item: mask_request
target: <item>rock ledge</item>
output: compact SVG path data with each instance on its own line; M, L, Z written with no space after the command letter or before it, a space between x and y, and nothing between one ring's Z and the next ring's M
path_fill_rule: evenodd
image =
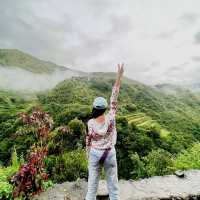
M175 175L160 176L156 176L151 178L144 179L136 181L130 180L129 181L123 180L119 180L120 194L120 200L192 200L192 199L196 200L200 200L200 170L189 170L184 172L184 176L185 177L181 178ZM43 193L33 199L37 200L83 200L85 196L87 189L87 182L84 180L79 180L76 182L66 182L61 184L57 184L52 188ZM98 192L99 195L97 199L106 200L108 194L105 181L100 181L100 186Z

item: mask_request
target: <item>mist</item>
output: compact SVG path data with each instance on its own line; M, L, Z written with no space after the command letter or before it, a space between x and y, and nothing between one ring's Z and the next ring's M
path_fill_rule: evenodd
M51 74L38 74L25 70L15 67L5 67L0 66L0 89L7 90L24 91L35 92L42 91L53 88L55 85L59 83L59 82L72 77L72 76L76 76L79 74L70 70L62 71L55 70L55 72Z

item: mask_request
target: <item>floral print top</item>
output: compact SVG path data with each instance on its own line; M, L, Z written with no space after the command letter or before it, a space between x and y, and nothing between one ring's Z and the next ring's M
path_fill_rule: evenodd
M117 100L119 92L119 86L115 85L114 85L112 89L112 93L110 99L110 109L108 113L106 114L104 123L98 123L94 120L96 119L90 119L87 124L88 126L88 131L86 137L86 149L87 151L92 147L99 149L106 149L111 147L115 145L117 137L116 124L115 118L117 110Z

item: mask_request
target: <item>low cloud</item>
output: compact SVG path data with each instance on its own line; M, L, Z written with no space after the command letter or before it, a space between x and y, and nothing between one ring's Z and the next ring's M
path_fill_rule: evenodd
M0 66L0 88L3 89L12 90L29 91L34 92L41 91L53 88L53 87L61 81L71 77L73 76L77 76L78 74L74 72L70 71L67 70L63 72L59 71L58 70L51 74L38 74L18 68L14 67L5 67Z

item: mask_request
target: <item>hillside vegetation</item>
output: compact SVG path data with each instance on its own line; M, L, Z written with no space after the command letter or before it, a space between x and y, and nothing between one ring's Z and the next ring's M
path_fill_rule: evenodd
M126 117L130 121L134 122L134 117L139 120L139 116L141 116L141 120L137 122L144 122L149 121L149 124L158 123L164 128L168 129L169 131L184 132L196 134L196 137L199 137L198 133L200 126L199 127L200 117L200 101L198 97L194 94L187 90L183 91L175 96L173 95L166 95L152 88L137 82L125 79L123 83L120 91L119 100L119 116L125 116L129 114L131 115ZM83 105L91 105L93 99L97 96L105 96L108 100L111 93L112 86L114 82L114 78L109 79L100 73L99 76L94 74L93 78L88 79L87 77L78 78L71 80L67 80L59 84L52 90L48 93L44 95L39 95L40 101L44 104L49 104L53 102L60 105L65 104L70 104L79 103Z
M174 170L178 169L199 168L198 160L193 157L199 153L200 127L200 102L198 96L187 90L182 90L173 94L166 94L159 90L129 79L124 78L120 91L118 107L117 124L118 138L116 147L118 160L119 174L119 178L130 179L135 179L159 175L171 174ZM46 170L50 176L53 182L57 182L72 181L78 178L87 178L87 162L85 154L85 142L86 124L90 116L93 99L98 96L103 96L109 99L114 81L115 74L111 73L93 73L88 76L82 77L78 77L63 81L51 90L45 92L37 93L37 97L33 100L26 100L19 95L3 91L0 94L1 105L0 110L0 163L5 166L10 165L10 156L13 151L14 145L19 158L26 159L26 152L35 141L33 129L25 127L18 117L18 112L25 112L30 113L34 106L39 106L53 117L54 123L54 127L51 133L51 139L48 144L49 153L46 162ZM187 159L190 159L191 165L188 164Z
M34 73L51 73L55 71L56 70L62 70L64 71L68 69L65 67L59 66L53 63L48 61L44 61L16 49L0 49L0 65L6 67L18 67Z

